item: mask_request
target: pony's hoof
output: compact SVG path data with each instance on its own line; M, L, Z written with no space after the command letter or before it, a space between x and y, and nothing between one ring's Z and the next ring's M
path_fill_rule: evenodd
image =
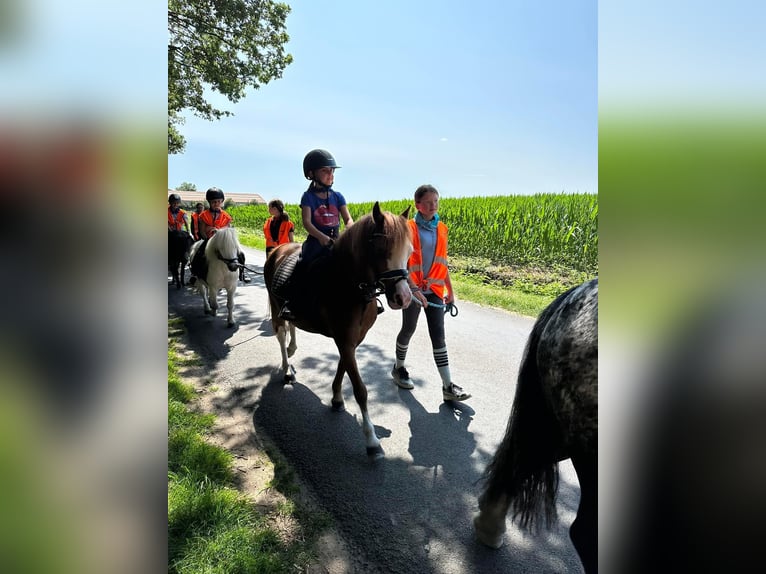
M232 321L228 321L227 324L227 326L231 328L236 326L236 322Z
M337 401L332 400L331 403L331 407L333 412L341 412L345 411L345 405L344 401ZM369 447L368 450L369 452Z
M498 533L495 532L491 533L487 530L486 526L481 522L481 513L476 513L473 519L473 524L478 541L487 546L494 549L499 549L504 543L504 537L505 531L504 529Z
M373 460L378 460L384 458L385 454L383 448L379 445L375 447L367 447L366 449L368 457Z

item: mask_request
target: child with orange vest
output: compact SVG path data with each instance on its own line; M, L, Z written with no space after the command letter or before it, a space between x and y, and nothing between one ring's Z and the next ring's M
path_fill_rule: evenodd
M169 231L181 230L183 227L189 234L189 225L186 213L180 206L181 200L180 195L174 193L169 196L168 201L169 205L168 210L168 227Z
M425 312L435 362L442 381L443 400L464 401L472 396L451 381L444 327L444 306L453 303L455 299L447 264L447 227L438 216L439 194L433 185L420 185L414 195L417 212L415 219L408 221L414 250L408 262L409 282L413 295L414 303L402 311L402 326L396 340L396 361L391 373L395 383L402 389L415 388L404 365L410 340L416 329L421 306Z
M278 199L272 199L268 205L268 209L270 216L264 224L263 230L266 241L266 253L267 257L273 249L282 244L294 241L294 224L290 220L289 215L284 210L284 203Z
M216 187L211 187L206 192L206 200L209 205L209 209L202 211L198 216L198 228L199 238L206 241L213 236L218 229L222 229L231 226L232 216L222 209L224 201L224 194L222 190ZM200 248L191 264L192 276L190 279L190 285L196 283L196 277L199 273L198 267L201 263L201 255L204 249ZM252 280L244 274L245 254L240 251L238 255L238 260L240 264L239 279L247 284Z
M195 211L191 215L191 224L192 234L195 241L202 239L199 234L199 216L204 209L204 205L199 201L195 206Z
M225 228L230 226L232 221L232 216L222 209L224 201L224 196L223 191L216 187L212 187L207 190L206 195L206 199L209 205L209 209L203 211L198 215L200 239L209 239L219 229Z

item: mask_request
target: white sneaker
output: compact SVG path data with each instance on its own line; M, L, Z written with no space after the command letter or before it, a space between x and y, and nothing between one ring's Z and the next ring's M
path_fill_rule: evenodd
M459 386L453 383L451 383L449 387L443 387L443 400L448 401L450 400L455 401L462 401L466 400L472 396L471 394L467 393Z
M395 384L401 388L406 389L413 389L414 385L411 381L408 372L404 366L398 368L394 366L392 369L391 374L394 380Z

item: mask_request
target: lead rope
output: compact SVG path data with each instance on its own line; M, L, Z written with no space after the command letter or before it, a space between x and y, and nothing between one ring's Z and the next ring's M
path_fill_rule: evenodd
M457 307L454 302L447 304L442 304L427 302L426 306L444 309L445 316L448 312L450 316L455 317L458 315L459 311ZM419 299L413 297L413 300L419 305L423 306Z

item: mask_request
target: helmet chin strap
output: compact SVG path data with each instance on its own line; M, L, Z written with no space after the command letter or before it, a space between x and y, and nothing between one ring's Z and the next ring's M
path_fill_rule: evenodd
M320 191L328 191L332 185L328 186L327 186L321 183L318 179L314 178L312 178L312 186Z

